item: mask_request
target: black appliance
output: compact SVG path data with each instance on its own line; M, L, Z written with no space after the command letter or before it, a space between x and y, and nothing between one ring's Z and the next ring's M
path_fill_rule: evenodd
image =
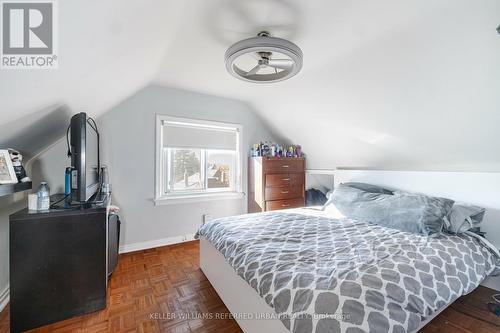
M118 262L119 244L120 234L121 222L118 215L114 213L110 213L108 217L108 277L110 276L116 267Z
M71 199L76 202L85 203L97 192L100 187L99 176L100 168L99 133L95 121L87 116L87 114L82 112L73 116L71 119L69 128L70 134L69 154L71 157L71 163L73 168L71 180Z

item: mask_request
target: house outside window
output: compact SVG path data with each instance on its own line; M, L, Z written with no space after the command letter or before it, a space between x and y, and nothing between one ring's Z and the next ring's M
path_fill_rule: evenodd
M171 203L181 201L192 201L209 200L242 197L242 187L241 166L242 162L241 145L242 125L157 115L157 121L156 192L155 203Z

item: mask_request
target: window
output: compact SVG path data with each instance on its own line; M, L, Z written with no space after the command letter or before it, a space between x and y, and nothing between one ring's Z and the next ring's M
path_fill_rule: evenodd
M237 157L236 151L226 150L195 149L175 148L166 148L167 160L167 172L166 185L167 193L205 191L234 191L236 187L236 181L235 177L236 165L235 161Z
M170 117L166 116L157 116L157 146L156 199L157 203L170 199L209 200L220 198L241 197L241 129L240 125Z

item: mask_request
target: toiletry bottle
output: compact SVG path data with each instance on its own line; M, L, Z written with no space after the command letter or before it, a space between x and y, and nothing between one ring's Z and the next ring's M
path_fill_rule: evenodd
M67 195L71 194L71 183L72 171L72 167L67 167L65 171L65 187L64 194Z
M38 189L37 196L38 197L37 204L38 210L49 210L50 206L50 189L46 182L41 182L41 183Z

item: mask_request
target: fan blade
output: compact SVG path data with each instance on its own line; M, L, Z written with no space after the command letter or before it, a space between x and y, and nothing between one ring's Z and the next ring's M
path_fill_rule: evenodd
M257 73L260 69L261 67L259 64L257 65L245 74L245 76L253 75Z
M293 67L294 63L292 60L288 59L273 59L269 60L267 65L271 67L285 70L289 70Z

